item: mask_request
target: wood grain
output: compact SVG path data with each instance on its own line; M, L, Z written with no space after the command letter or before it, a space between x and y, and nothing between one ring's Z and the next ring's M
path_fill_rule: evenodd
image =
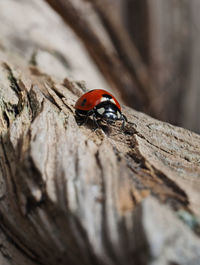
M18 248L31 262L35 261L44 264L111 264L149 264L150 259L156 264L167 264L171 262L182 264L198 264L200 241L194 233L198 234L198 223L194 226L183 224L177 216L182 211L182 217L188 216L193 220L198 220L200 204L199 185L200 168L199 164L200 156L200 136L187 130L164 123L124 106L122 110L128 118L124 133L120 131L120 124L117 123L109 128L102 124L102 128L94 132L92 120L82 127L77 124L74 114L74 103L83 90L76 82L70 80L60 83L38 69L15 61L1 53L1 81L4 86L0 89L1 107L0 117L1 127L0 157L1 195L0 207L1 219L1 227L6 235L12 238ZM184 251L183 256L177 254Z

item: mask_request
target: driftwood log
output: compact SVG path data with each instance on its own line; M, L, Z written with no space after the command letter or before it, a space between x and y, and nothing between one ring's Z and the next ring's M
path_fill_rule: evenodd
M4 51L1 55L0 74L1 78L0 93L0 128L1 132L0 153L0 178L1 254L5 264L75 264L200 264L200 246L198 220L200 213L200 165L200 136L189 131L162 122L123 106L123 111L129 119L124 132L120 132L120 124L113 125L110 129L103 125L101 130L93 131L91 122L84 126L78 126L74 114L74 103L85 90L84 86L67 79L62 83L58 83L37 68L18 61L6 55ZM178 216L182 218L188 225L182 223Z
M164 123L123 105L123 113L129 118L123 132L119 131L121 124L117 123L109 128L102 123L102 128L94 132L92 120L83 126L78 126L74 113L74 104L78 97L89 88L84 83L70 79L68 75L70 65L48 39L54 49L44 48L45 34L36 34L34 27L29 37L20 35L16 29L16 35L6 28L1 35L4 41L0 44L0 265L34 265L77 264L94 265L98 264L113 265L200 265L200 227L199 223L200 213L200 136L187 130ZM33 40L34 35L40 42L36 44ZM50 24L51 29L55 34L54 29ZM26 27L29 21L27 17Z

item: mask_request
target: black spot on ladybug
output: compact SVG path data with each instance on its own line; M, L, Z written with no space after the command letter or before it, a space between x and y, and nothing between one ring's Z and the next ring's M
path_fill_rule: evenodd
M109 99L113 99L111 98L113 97L108 94L104 94L101 96Z
M84 105L85 105L87 100L85 98L81 103L82 108Z

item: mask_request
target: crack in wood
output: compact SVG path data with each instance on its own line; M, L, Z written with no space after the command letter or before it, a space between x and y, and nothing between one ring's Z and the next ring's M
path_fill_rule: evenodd
M170 204L174 209L187 208L189 205L189 201L187 195L175 182L171 180L164 174L153 166L151 164L146 158L142 156L137 146L135 146L134 150L133 150L126 154L137 164L133 166L131 161L127 160L129 168L139 177L142 177L138 178L136 184L138 189L140 186L140 190L149 189L152 195L153 195L160 200L163 201L163 198L165 198L164 201L169 202L173 198L179 202L175 205L171 205L171 202ZM138 183L139 179L140 179L140 182L145 176L145 181L142 181L141 184ZM147 178L149 179L149 186L148 183ZM160 187L158 186L163 186L163 188L159 188ZM135 184L135 181L133 177L134 182ZM163 191L166 190L165 192Z

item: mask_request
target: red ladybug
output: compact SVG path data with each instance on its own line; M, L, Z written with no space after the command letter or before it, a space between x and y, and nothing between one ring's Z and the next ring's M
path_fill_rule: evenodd
M82 124L83 123L87 122L88 116L92 116L95 123L96 123L97 127L99 127L97 120L105 120L109 125L117 120L122 120L122 128L124 128L125 121L127 121L127 119L125 115L121 113L121 107L119 103L115 98L113 95L106 91L101 89L96 89L88 92L82 95L77 101L75 105L76 113L77 117L83 120Z

